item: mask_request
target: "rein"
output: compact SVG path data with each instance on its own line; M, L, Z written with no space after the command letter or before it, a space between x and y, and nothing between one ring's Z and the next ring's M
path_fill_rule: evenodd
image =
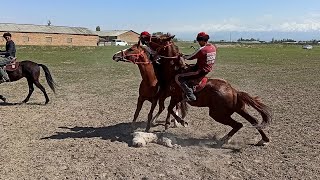
M156 53L158 54L159 53L159 50L167 48L175 44L172 41L168 41L167 44L164 45L161 45L162 44L156 43L156 42L152 42L151 40L150 43L152 43L158 46L158 47L156 48ZM163 56L163 55L157 55L159 57L164 59L171 59L171 62L172 62L172 60L178 59L179 60L182 55L179 51L179 49L177 53L179 54L175 56ZM179 67L175 66L175 70L179 69ZM171 63L173 65L173 63ZM185 65L185 64L184 65ZM181 68L181 67L180 68Z
M157 54L158 54L161 49L164 49L171 46L172 44L173 46L173 42L170 42L165 45L161 45L161 44L150 41L149 43L152 43L156 45L157 46L159 47L155 49L157 50L155 50ZM158 55L159 57L167 59L175 59L179 58L180 54L176 56L168 56Z

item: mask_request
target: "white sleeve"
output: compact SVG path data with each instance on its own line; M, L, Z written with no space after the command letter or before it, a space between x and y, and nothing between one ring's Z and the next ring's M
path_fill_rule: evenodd
M146 50L149 54L154 55L155 54L155 50L154 52L150 47L146 46L145 47Z

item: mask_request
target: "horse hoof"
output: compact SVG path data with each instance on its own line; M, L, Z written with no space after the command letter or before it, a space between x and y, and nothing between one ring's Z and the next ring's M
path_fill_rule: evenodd
M219 140L215 143L217 144L213 144L212 147L215 148L222 148L222 146L226 143L223 141Z
M168 130L170 125L171 124L165 124L165 130Z
M258 146L265 146L269 144L269 142L262 140L261 140L255 145Z
M182 127L188 127L189 126L188 122L184 121L182 125L184 126Z
M178 123L177 120L173 119L170 121L174 123L173 128L177 128L182 126L182 124Z
M218 140L216 145L214 146L217 147L221 148L224 144L228 144L230 137L227 135L225 136L219 140Z
M149 133L150 131L150 127L146 127L145 132Z

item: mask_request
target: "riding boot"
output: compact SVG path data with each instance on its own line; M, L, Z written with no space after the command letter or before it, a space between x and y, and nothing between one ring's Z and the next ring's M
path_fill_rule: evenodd
M193 89L189 87L188 86L186 83L187 82L182 82L181 85L182 88L185 93L187 101L195 101L196 99L196 97L193 92Z

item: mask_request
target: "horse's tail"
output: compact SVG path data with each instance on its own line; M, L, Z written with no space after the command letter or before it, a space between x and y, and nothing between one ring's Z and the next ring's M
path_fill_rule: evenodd
M42 67L45 73L46 80L49 86L52 90L55 94L55 87L56 85L54 81L48 68L46 68L48 67L42 64L37 64L41 67Z
M248 93L244 92L237 92L237 94L238 100L239 100L252 107L258 111L262 117L263 122L258 126L258 127L262 129L266 127L271 123L272 119L270 108L264 104L260 101L259 97L251 97Z

